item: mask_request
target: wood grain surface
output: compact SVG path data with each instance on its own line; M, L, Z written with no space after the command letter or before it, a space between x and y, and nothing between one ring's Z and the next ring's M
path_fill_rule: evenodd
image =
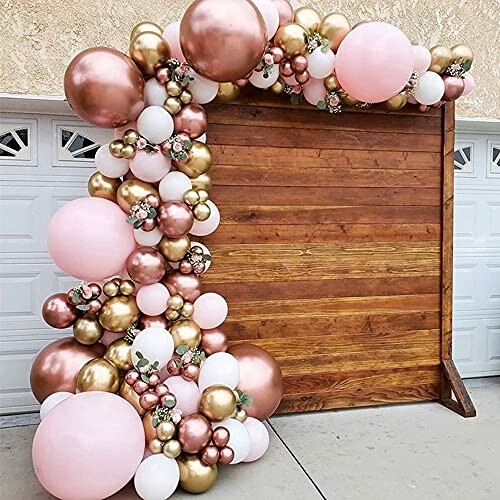
M209 118L208 141L214 157L212 199L219 205L222 221L218 231L203 240L212 251L213 263L204 280L206 289L224 294L229 304L229 315L224 327L232 342L251 342L266 348L277 358L284 372L285 394L278 412L293 412L400 402L439 399L444 388L440 360L449 355L451 343L451 250L453 162L448 159L453 150L453 105L422 114L412 107L390 115L381 109L346 111L337 116L302 105L291 107L284 98L252 93L231 104L212 104L206 107Z

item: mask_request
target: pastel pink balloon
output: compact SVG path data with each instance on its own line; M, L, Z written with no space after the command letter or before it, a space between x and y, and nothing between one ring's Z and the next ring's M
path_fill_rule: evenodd
M99 281L119 273L123 269L128 256L136 246L132 226L126 222L126 216L119 206L108 200L96 197L89 197L74 200L66 204L55 213L48 226L48 248L50 256L57 266L67 274L75 278L88 281Z
M418 104L418 103L414 97L413 95L412 95L408 97L408 102L412 104Z
M303 93L304 97L308 102L314 106L316 106L318 102L325 99L326 93L326 89L324 85L323 80L318 79L310 78L308 82L303 86Z
M156 283L154 284L146 285L141 287L136 296L137 305L141 312L149 316L156 316L165 312L167 308L167 302L170 296L170 295L166 287L160 283Z
M220 295L216 293L210 292L199 296L194 303L194 310L192 318L200 327L202 329L211 329L220 326L226 318L228 313L228 306L226 300Z
M468 72L466 72L464 76L464 90L461 96L465 96L472 92L475 88L476 84L475 83L474 77Z
M420 75L424 73L429 69L431 62L432 57L429 50L425 46L419 45L412 46L414 59L413 62L413 70Z
M252 462L261 458L266 452L269 446L269 433L265 425L257 419L252 417L248 417L244 424L250 438L250 453L242 462Z
M298 84L297 80L296 79L295 75L291 75L293 76L286 77L282 77L283 80L286 84L291 85L293 86Z
M147 182L158 182L170 171L171 165L171 161L164 155L160 153L153 154L149 154L143 151L138 151L133 159L130 160L130 169L137 179Z
M133 121L126 124L125 125L114 129L114 135L115 139L122 139L123 133L130 129L138 130L137 129L137 121Z
M185 61L180 44L180 35L179 37L180 29L180 21L176 21L169 24L166 28L163 33L163 38L167 41L170 48L172 58L175 58L183 62Z
M198 386L195 382L186 380L181 376L172 376L167 379L166 383L170 391L175 395L177 400L176 407L182 411L184 416L192 414L197 412L199 403L201 396Z
M341 87L351 96L363 102L376 103L384 101L399 93L408 81L413 71L414 57L412 46L407 37L397 27L381 22L369 22L361 25L349 32L340 45L337 53L335 71Z
M105 330L103 335L99 341L107 347L110 344L115 340L124 336L124 332L112 332Z
M143 457L145 437L141 419L133 407L122 398L114 394L96 391L79 393L63 401L47 414L37 429L33 442L32 455L35 473L43 487L52 495L61 499L84 500L98 500L106 498L123 488L132 478Z
M220 223L220 213L218 207L210 199L206 202L211 210L211 214L207 220L203 221L194 220L193 225L189 233L196 236L204 236L208 235L212 233L216 230Z

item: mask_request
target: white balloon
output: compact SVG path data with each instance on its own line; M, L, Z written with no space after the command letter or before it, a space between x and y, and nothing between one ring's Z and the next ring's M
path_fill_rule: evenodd
M245 460L250 453L251 447L250 437L246 427L239 421L232 418L219 423L212 423L213 429L220 427L226 428L230 434L230 438L227 444L234 452L234 457L230 464L236 464Z
M313 52L306 55L308 61L308 65L307 69L311 77L318 79L322 79L325 78L331 74L334 68L335 62L335 56L332 50L328 50L325 52L323 52L322 47L317 47Z
M211 210L211 214L207 220L203 221L199 221L195 219L192 227L189 233L195 236L204 236L208 235L212 233L216 230L220 223L220 213L216 205L210 199L206 202Z
M135 474L134 481L134 485L137 493L143 500L166 500L173 494L178 485L180 476L178 464L175 459L169 458L160 453L149 456L142 461Z
M269 446L269 432L264 423L253 417L248 417L244 423L246 429L250 438L250 452L244 460L244 462L252 462L261 458L266 452Z
M279 76L279 64L273 64L273 65L268 74L267 78L264 77L264 71L255 72L255 71L251 74L249 78L249 82L254 86L258 88L264 89L268 88L274 84L278 80Z
M267 39L270 40L275 34L279 26L280 19L279 18L279 13L278 9L275 4L272 0L252 0L253 3L257 8L260 12L265 22L267 31Z
M40 409L40 421L56 406L63 401L70 397L74 395L73 393L65 391L59 391L61 392L56 392L48 396L42 403Z
M160 144L169 138L172 134L174 130L174 124L172 116L161 106L149 106L142 111L137 120L137 129L140 134L154 144Z
M143 246L154 246L158 244L161 240L164 235L158 228L155 228L151 231L145 231L141 229L134 229L134 237L137 243Z
M152 364L157 360L159 369L165 366L173 354L174 348L174 341L169 331L160 327L148 327L140 332L135 338L132 344L131 350L132 356L132 361L135 367L141 358L137 353L138 352Z
M183 197L184 193L192 188L192 184L190 178L182 172L175 171L167 174L160 182L159 189L160 196L163 201L183 201Z
M96 152L95 159L96 168L105 176L112 178L117 178L126 174L129 169L129 164L128 160L121 158L117 158L112 155L109 150L109 143L101 146Z
M437 103L443 96L445 89L444 81L440 75L431 71L427 71L420 76L414 93L414 97L419 104L430 105Z
M211 256L211 254L208 248L203 244L199 242L193 241L191 241L191 248L194 246L198 246L202 248L204 253L210 256ZM205 262L205 269L202 274L206 273L210 267L211 263L211 260Z
M168 96L165 85L160 84L155 78L150 78L145 84L144 90L144 94L146 106L163 106L164 103Z
M227 352L217 352L207 357L206 361L201 366L198 382L200 392L212 385L225 385L231 389L235 389L239 381L240 373L239 365L237 359Z
M195 139L199 142L206 143L206 138L207 140L206 132L199 137Z
M204 104L208 103L213 100L216 96L218 91L219 85L218 83L207 79L198 74L194 72L193 79L189 84L189 91L192 93L193 101L200 104Z

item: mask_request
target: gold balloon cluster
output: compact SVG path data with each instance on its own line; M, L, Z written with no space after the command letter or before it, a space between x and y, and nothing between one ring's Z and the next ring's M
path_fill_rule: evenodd
M168 45L162 37L162 31L161 27L154 23L150 22L142 22L135 26L131 33L129 51L130 56L142 72L146 75L150 76L154 75L156 70L170 58L170 49Z
M187 318L191 317L194 311L194 307L192 303L188 301L185 301L183 297L179 295L174 295L169 298L167 304L167 309L165 313L166 318L172 321L177 321L182 317Z
M192 102L192 95L190 91L186 89L178 82L171 80L166 83L165 87L168 95L168 96L164 103L164 107L170 114L174 115L178 114L181 110L183 105L188 104Z
M112 155L117 158L132 159L136 156L136 144L140 137L139 133L133 129L129 129L124 132L122 139L116 139L110 142L109 146L109 150Z
M134 283L130 280L122 280L119 278L114 278L103 285L103 292L109 299L102 307L99 316L99 322L104 329L115 333L124 332L139 320L139 310L134 296L132 295L135 289Z
M181 319L180 321L176 321L170 328L170 332L174 341L175 348L184 345L193 348L198 346L201 341L201 331L197 323L189 319Z
M212 422L221 422L231 417L237 410L237 399L233 391L226 386L220 385L213 385L206 388L202 393L199 405L199 412Z
M192 208L194 218L199 221L204 221L208 219L211 215L211 211L210 206L206 203L209 198L209 194L206 190L200 189L191 189L184 193L183 199L186 204Z
M194 140L186 162L179 162L174 160L173 163L180 171L187 175L192 179L199 177L199 176L208 172L212 164L212 155L209 147L202 142Z
M210 489L214 484L218 475L217 464L209 465L205 464L198 455L181 454L177 459L180 475L180 484L181 488L190 493L203 493Z
M443 45L436 45L430 49L431 57L431 64L429 70L441 74L445 72L451 64L455 63L462 65L464 70L468 71L471 67L474 58L472 49L465 45L456 45L450 48Z

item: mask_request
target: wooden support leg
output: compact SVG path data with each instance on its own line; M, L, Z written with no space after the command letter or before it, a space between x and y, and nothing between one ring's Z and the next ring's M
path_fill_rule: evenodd
M476 416L476 411L473 403L462 380L452 359L445 360L442 360L442 367L445 380L445 385L442 389L441 402L444 406L466 418ZM451 397L450 388L456 398L456 401Z

